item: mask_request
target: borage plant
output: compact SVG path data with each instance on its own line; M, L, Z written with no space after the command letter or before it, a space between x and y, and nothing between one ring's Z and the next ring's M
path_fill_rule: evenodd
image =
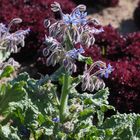
M58 63L60 67L51 75L47 75L39 80L32 79L27 73L21 73L14 79L0 86L0 112L1 116L0 121L1 122L0 129L0 138L10 140L23 140L27 139L40 140L96 140L130 139L135 138L137 139L140 134L138 127L140 126L140 116L135 114L125 115L117 114L105 120L104 113L109 109L114 109L107 101L109 93L108 88L105 88L105 84L102 79L103 77L108 78L109 74L114 70L110 64L106 65L104 62L100 61L93 62L91 58L84 56L84 49L95 43L94 42L94 35L104 31L100 28L96 29L94 25L99 23L95 19L91 20L87 19L86 7L84 5L80 5L73 10L71 14L65 14L63 13L59 4L55 2L52 6L52 10L55 12L60 12L62 19L58 21L54 21L51 25L51 21L45 20L45 24L49 29L49 34L45 39L47 47L42 52L47 59L46 64L55 66ZM82 75L75 76L73 75L77 70L78 68L76 64L77 61L82 61L86 65ZM80 43L79 48L74 48L76 43Z
M73 10L71 14L65 14L63 13L59 4L55 2L52 6L52 10L55 12L60 12L62 19L51 24L49 20L45 20L45 24L49 29L49 36L46 36L46 42L47 46L43 51L44 56L48 56L46 63L48 66L51 65L55 66L57 62L58 63L59 63L61 67L57 71L61 72L58 78L62 77L62 87L61 92L60 103L59 118L61 123L65 122L66 118L69 116L68 113L68 104L70 89L73 88L72 81L77 78L77 82L76 85L81 82L82 84L82 88L84 91L87 90L91 92L95 90L104 89L105 85L101 77L104 76L107 78L109 73L111 73L113 69L112 69L111 65L106 66L106 65L103 61L99 61L92 63L92 62L91 58L83 56L84 50L83 46L88 47L89 47L94 44L94 35L103 31L102 28L98 29L94 27L90 27L89 24L94 24L92 25L99 23L94 19L87 20L87 13L85 12L86 8L84 5L80 5ZM76 77L73 78L72 75L77 70L76 61L82 61L86 63L85 65L85 69L83 75ZM73 47L79 42L80 46L80 47L76 49L76 48ZM98 70L91 74L91 70L92 72L96 66ZM88 65L92 65L89 67L88 69Z

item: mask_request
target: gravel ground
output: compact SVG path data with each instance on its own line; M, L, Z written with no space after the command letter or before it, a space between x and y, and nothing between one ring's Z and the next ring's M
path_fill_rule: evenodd
M124 34L129 32L133 32L138 30L133 20L133 13L135 9L137 6L137 4L139 0L120 0L120 2L118 6L116 7L110 8L106 8L97 13L93 14L92 16L93 16L98 19L101 23L102 25L106 25L110 24L114 27L119 29L120 32Z

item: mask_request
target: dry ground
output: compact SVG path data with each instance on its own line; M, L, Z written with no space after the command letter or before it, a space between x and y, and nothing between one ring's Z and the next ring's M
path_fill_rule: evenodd
M116 7L110 8L106 8L101 11L97 13L96 13L92 15L100 21L102 25L106 25L110 24L114 27L118 28L122 33L133 32L138 30L135 25L133 19L133 13L136 7L139 0L120 0L120 2L118 6Z

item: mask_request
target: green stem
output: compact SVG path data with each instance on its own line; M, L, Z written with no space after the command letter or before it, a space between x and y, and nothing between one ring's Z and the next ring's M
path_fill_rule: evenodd
M64 73L62 87L61 91L60 104L60 113L59 111L60 115L59 113L60 117L59 115L60 119L61 124L65 119L67 115L66 113L67 113L68 98L69 96L69 87L71 82L70 75L69 76L68 72L65 71ZM68 51L72 49L73 47L73 45L71 35L69 29L67 32L67 36L65 42L66 43L65 46L67 48L64 48Z
M61 92L60 105L60 122L63 122L65 118L67 109L68 99L69 89L70 81L70 77L68 73L65 73L64 77L63 75L63 84Z
M106 49L103 45L102 47L102 55L105 56L106 54Z
M69 29L67 32L66 42L64 43L66 43L65 46L67 51L68 51L74 48L73 45L72 40Z

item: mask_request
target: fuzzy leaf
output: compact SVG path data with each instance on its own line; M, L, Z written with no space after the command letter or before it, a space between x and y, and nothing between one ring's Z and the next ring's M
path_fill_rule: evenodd
M79 118L80 119L82 119L83 120L92 115L94 111L92 110L94 109L87 109L83 110L81 113L80 111Z
M0 139L5 140L21 140L17 133L17 129L12 127L11 127L7 124L8 125L0 126Z
M84 62L89 65L90 65L94 62L93 61L91 57L86 57L80 54L78 56L78 61Z
M24 90L24 86L26 83L22 81L20 82L18 82L13 85L7 84L6 85L4 84L0 85L0 90L1 92L0 97L1 95L0 104L0 112L1 114L8 109L10 101L11 102L15 102L21 100L22 98L26 93L25 88Z
M9 65L10 66L6 66L0 76L0 80L1 79L5 77L9 77L14 71L14 67Z
M140 115L138 114L134 114L135 113L131 114L120 114L114 115L111 117L106 119L102 126L100 127L103 129L107 131L107 130L111 129L111 133L106 132L107 136L105 137L108 137L108 134L112 135L112 140L115 137L119 139L127 139L140 138L140 132L139 125Z

